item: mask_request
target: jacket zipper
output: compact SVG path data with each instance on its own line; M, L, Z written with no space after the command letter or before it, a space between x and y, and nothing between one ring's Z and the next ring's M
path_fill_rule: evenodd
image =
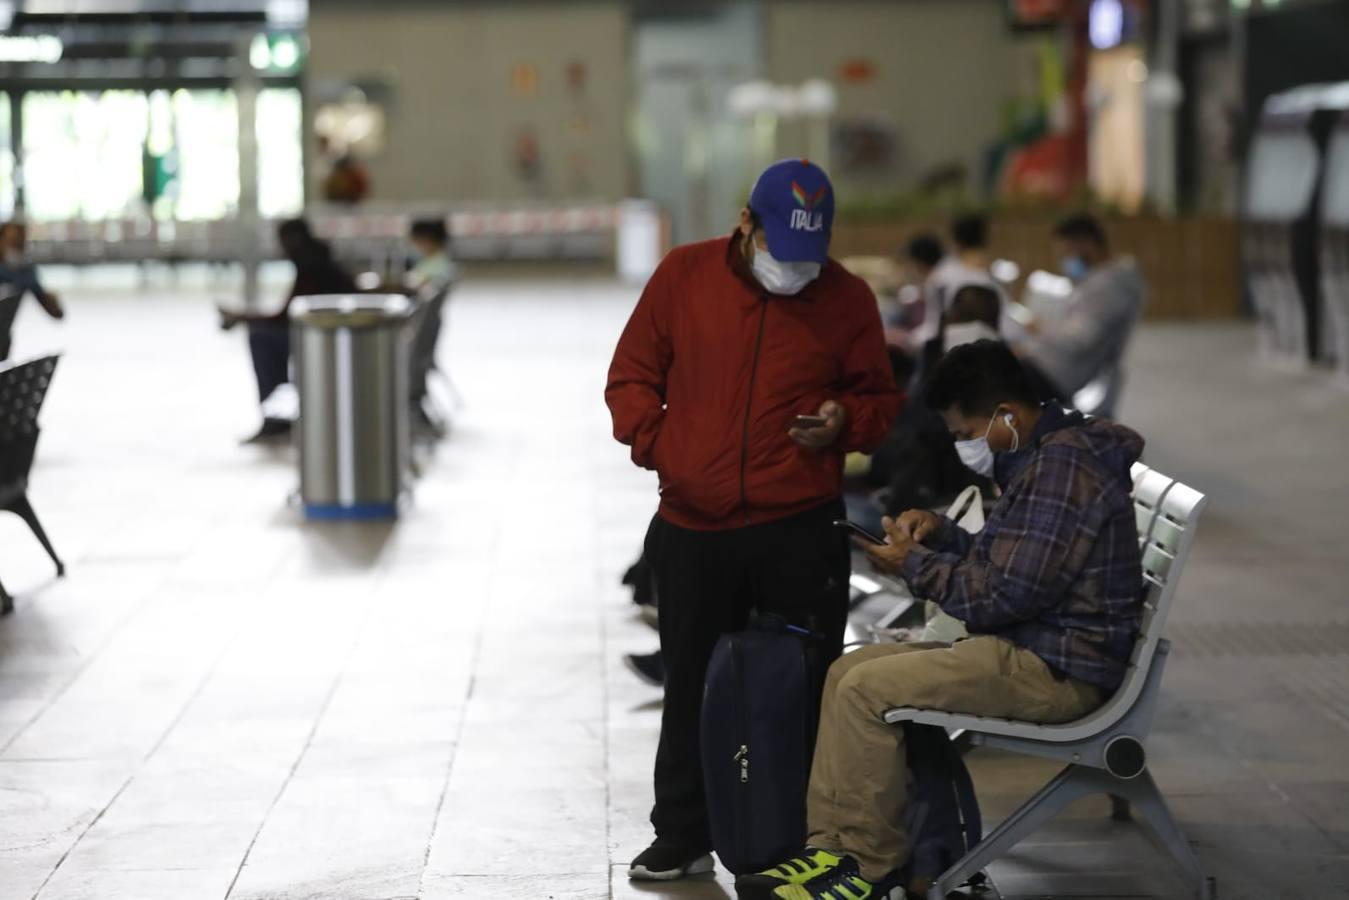
M743 663L741 641L733 636L730 640L730 657L733 681L735 685L735 708L737 723L737 750L733 758L738 767L739 788L735 791L736 855L741 864L746 863L749 850L749 826L748 817L751 806L749 802L749 737L745 707L745 684L743 676Z
M741 507L745 525L751 524L748 506L746 477L748 457L748 445L750 432L752 400L765 326L766 314L768 303L767 299L760 295L761 313L752 361L750 377L748 387L742 438L742 450L740 464L740 481Z

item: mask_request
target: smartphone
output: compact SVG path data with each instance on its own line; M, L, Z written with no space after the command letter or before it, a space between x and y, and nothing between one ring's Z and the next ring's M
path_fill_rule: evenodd
M877 545L884 545L886 540L850 520L840 519L833 522L834 526L846 529L856 535Z
M804 429L825 427L829 424L829 420L826 416L810 415L796 415L794 422L794 427Z

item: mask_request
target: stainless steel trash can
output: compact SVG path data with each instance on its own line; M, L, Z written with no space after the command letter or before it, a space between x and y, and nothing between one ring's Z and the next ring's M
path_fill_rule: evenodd
M408 387L409 320L414 308L409 298L398 295L321 295L297 298L291 306L294 369L300 409L298 435L300 490L306 516L316 519L382 519L395 517L409 460Z

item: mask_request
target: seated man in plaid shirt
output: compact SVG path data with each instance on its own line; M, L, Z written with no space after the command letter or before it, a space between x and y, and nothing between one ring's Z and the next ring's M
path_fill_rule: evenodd
M1143 438L1121 425L1038 404L1019 362L1002 343L982 341L953 349L930 373L925 401L943 417L967 466L994 478L1003 493L980 534L970 535L945 518L919 509L885 521L888 543L864 546L875 567L905 579L917 597L929 598L966 624L970 637L953 644L876 644L843 656L829 669L808 801L809 849L791 863L754 877L776 879L772 897L801 900L840 895L861 898L885 896L909 851L904 822L906 766L903 731L882 721L889 708L913 707L1042 723L1071 722L1097 707L1120 685L1141 623L1142 573L1132 501L1130 468L1142 452Z

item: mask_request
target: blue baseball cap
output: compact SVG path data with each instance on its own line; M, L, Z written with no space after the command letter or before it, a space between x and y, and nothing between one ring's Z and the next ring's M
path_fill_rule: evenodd
M788 159L771 164L757 179L750 196L749 207L763 225L771 255L780 262L811 262L823 264L827 258L834 215L834 196L831 183L822 168L804 159Z

